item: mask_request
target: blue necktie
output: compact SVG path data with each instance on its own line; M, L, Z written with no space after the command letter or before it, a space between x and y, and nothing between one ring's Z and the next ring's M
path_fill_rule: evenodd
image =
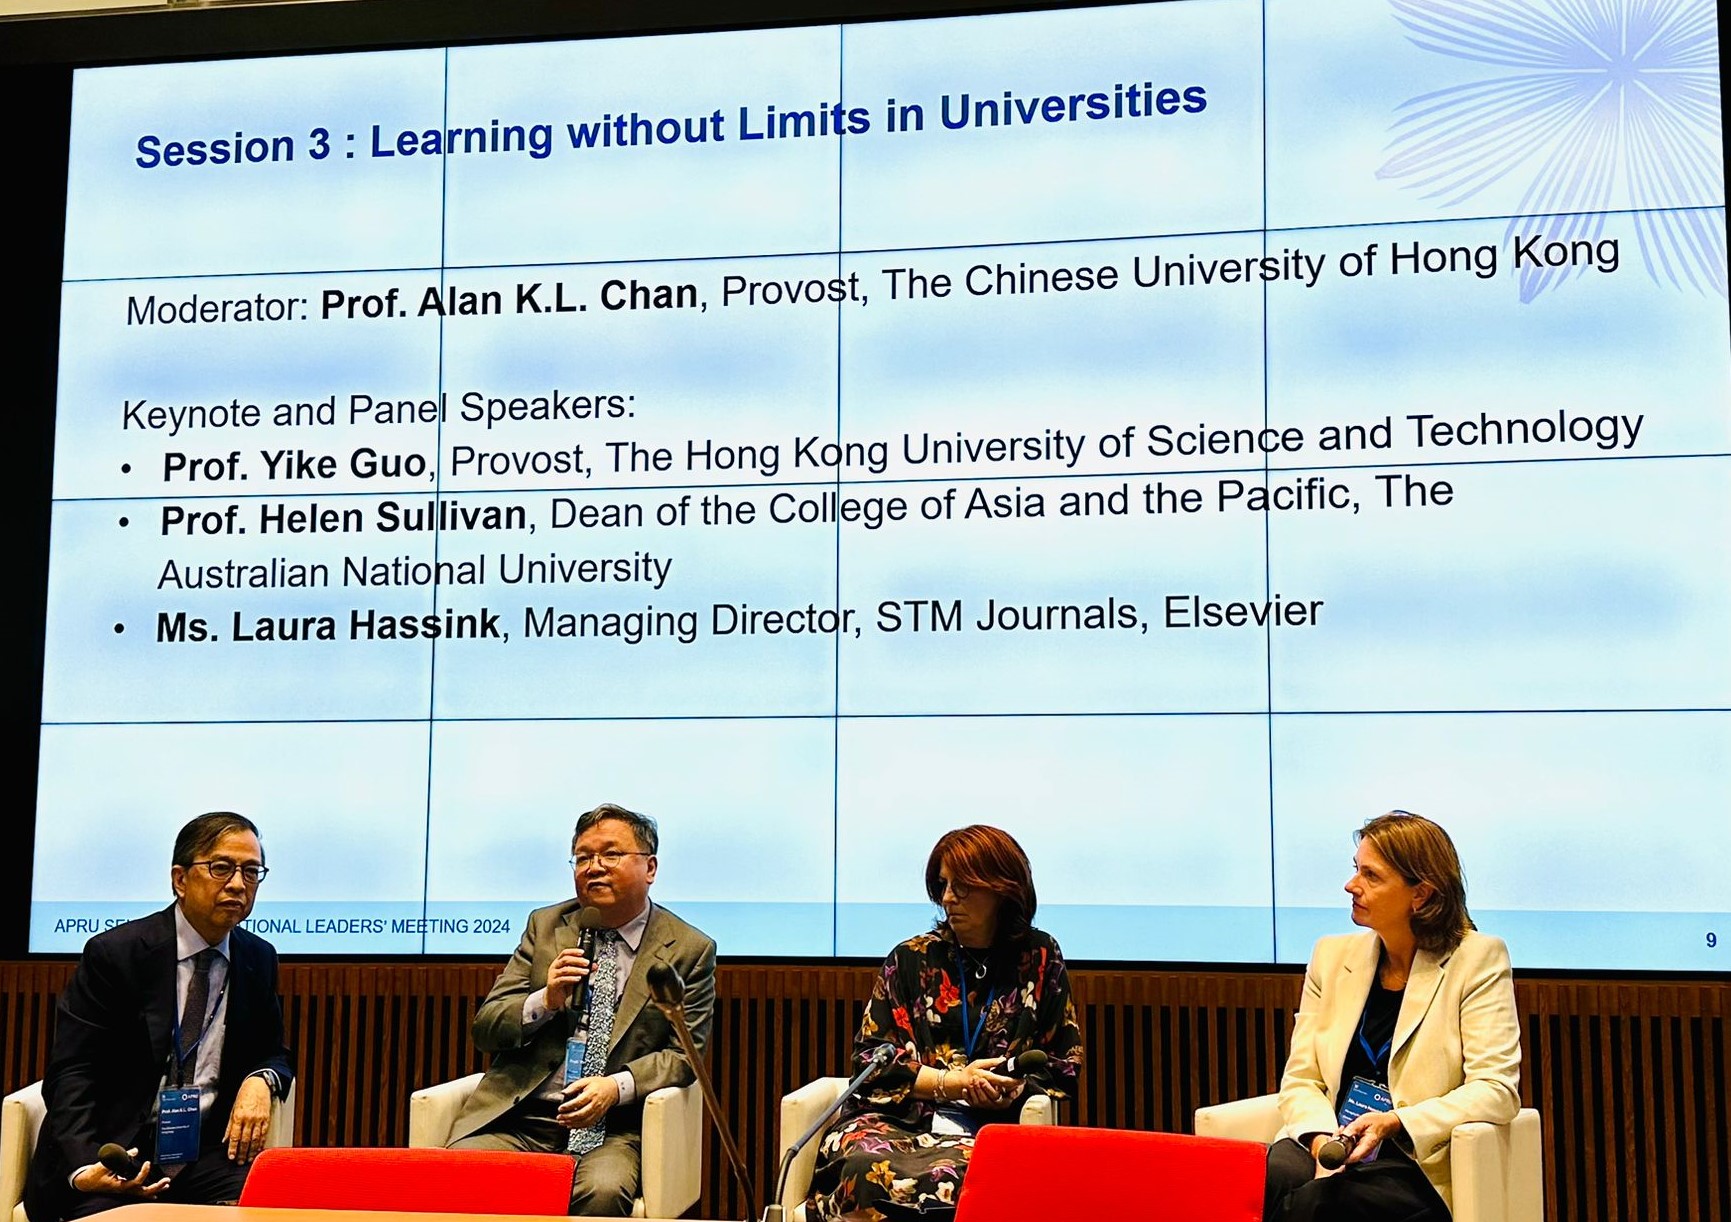
M605 1073L617 997L617 945L620 937L614 929L602 929L598 932L595 962L588 983L588 1028L582 1072L584 1077L597 1077ZM582 1155L600 1147L605 1134L604 1117L591 1126L570 1131L567 1152Z

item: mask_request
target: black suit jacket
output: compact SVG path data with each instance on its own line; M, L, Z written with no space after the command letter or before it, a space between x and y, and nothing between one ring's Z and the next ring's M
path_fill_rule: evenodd
M150 1113L169 1058L175 1019L177 947L173 907L93 936L58 1002L54 1043L44 1083L46 1114L31 1165L25 1207L34 1222L60 1219L76 1194L67 1181L74 1169L94 1163L101 1144L112 1141L151 1153ZM223 1049L215 1104L202 1122L201 1139L208 1149L221 1140L239 1084L255 1070L273 1069L285 1091L292 1077L284 1041L275 948L257 936L237 927L230 935Z

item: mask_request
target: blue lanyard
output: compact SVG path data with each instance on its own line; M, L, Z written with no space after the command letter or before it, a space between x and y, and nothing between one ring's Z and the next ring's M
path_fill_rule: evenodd
M1380 1046L1380 1050L1372 1047L1367 1038L1365 1029L1370 1007L1368 1003L1361 1015L1356 1038L1361 1048L1369 1059L1373 1070L1381 1068L1386 1078L1387 1069L1385 1061L1391 1051L1393 1040L1392 1030L1389 1039Z
M957 973L965 1054L969 1061L973 1061L975 1048L982 1033L990 1006L995 999L996 992L995 985L989 990L980 1012L977 1023L970 1024L968 1014L968 988L966 964L959 946L956 951Z

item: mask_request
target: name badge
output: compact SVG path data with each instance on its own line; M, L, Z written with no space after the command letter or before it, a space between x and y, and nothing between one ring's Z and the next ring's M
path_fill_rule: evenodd
M586 1052L586 1039L573 1035L567 1041L565 1057L563 1081L568 1085L584 1076L583 1069Z
M174 1166L196 1162L200 1151L200 1091L196 1088L164 1087L159 1091L156 1138L156 1159L159 1166Z
M1338 1112L1339 1122L1343 1127L1360 1116L1369 1112L1390 1112L1394 1110L1392 1095L1387 1087L1359 1076L1355 1076L1342 1100ZM1380 1146L1360 1161L1372 1162L1380 1152Z
M951 1104L937 1109L933 1115L931 1131L934 1135L974 1135L993 1119L979 1110Z

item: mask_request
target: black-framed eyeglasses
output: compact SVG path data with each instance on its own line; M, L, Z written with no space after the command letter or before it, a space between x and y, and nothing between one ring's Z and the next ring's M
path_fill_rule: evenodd
M264 879L270 870L263 864L240 864L224 859L193 861L190 865L204 867L213 879L219 882L227 882L238 870L247 884L256 885Z
M612 869L618 867L626 857L635 856L649 857L655 855L644 851L605 851L592 854L577 854L568 859L574 869L583 869L592 862L596 862L606 869Z

